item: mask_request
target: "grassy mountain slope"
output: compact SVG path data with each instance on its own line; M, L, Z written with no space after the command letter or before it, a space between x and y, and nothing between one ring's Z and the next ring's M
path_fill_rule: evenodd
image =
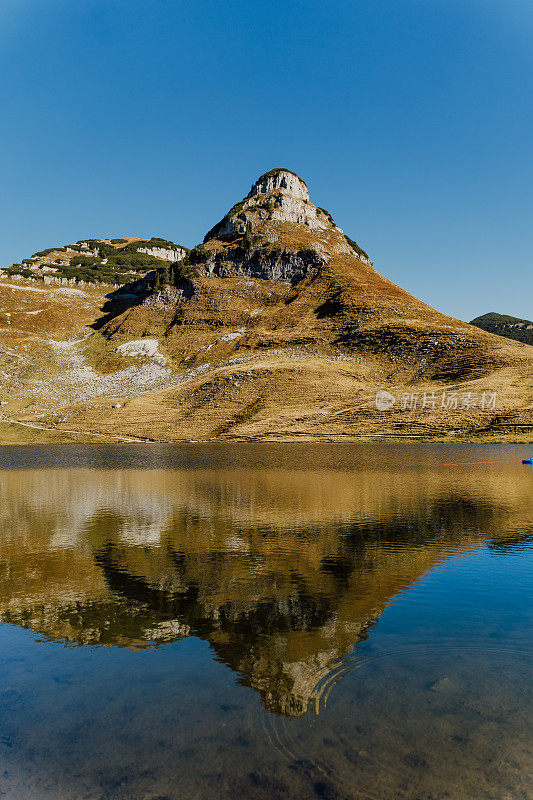
M533 428L533 349L441 314L379 274L363 250L337 227L328 213L309 203L306 186L292 173L281 170L268 175L261 187L233 207L186 258L193 269L176 281L164 278L134 291L129 287L106 294L104 287L83 287L87 313L79 315L77 341L55 347L52 368L60 376L34 386L20 379L17 390L18 405L9 404L12 416L53 429L95 435L171 441L185 439L341 439L379 435L470 438L479 436L530 439ZM395 400L386 412L376 409L375 399L378 390L391 392ZM442 392L457 394L457 408L442 408ZM482 408L482 396L497 393L495 408ZM29 299L31 282L18 281L18 296L27 289ZM41 334L58 336L51 321ZM30 317L15 320L27 332ZM140 340L150 343L146 352L135 343ZM13 323L5 335L13 338Z

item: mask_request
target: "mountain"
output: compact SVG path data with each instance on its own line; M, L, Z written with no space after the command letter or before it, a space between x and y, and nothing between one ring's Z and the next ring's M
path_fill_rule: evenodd
M164 239L153 237L149 240L131 237L116 239L94 239L82 240L70 245L49 248L34 254L20 263L15 263L6 270L7 275L36 279L42 278L45 283L63 282L78 283L105 283L117 286L132 282L146 276L150 271L160 269L163 263L170 265L183 260L189 252L188 248Z
M517 318L492 312L487 314L480 316L472 320L470 324L489 332L531 345L533 345L533 321Z
M369 435L433 437L530 437L533 426L533 349L439 313L380 274L362 247L340 229L327 211L311 203L305 181L288 169L276 169L264 174L204 237L204 241L172 262L147 252L154 261L141 266L130 283L110 286L72 276L67 286L11 275L0 281L0 296L5 302L0 345L3 349L4 418L44 427L58 435L150 439L169 441L188 439L290 440L294 439L343 440ZM96 245L99 270L118 257L111 240L87 240L88 247ZM139 242L130 238L121 252L139 248Z

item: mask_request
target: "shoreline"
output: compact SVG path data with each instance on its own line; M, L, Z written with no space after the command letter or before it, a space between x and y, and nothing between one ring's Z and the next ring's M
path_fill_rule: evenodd
M414 434L371 433L358 435L344 434L327 434L320 436L303 432L290 435L268 435L260 437L215 437L195 439L187 438L163 439L68 429L41 426L33 423L15 420L1 420L0 425L0 446L62 444L93 444L99 441L117 444L163 444L168 445L193 444L278 444L311 443L336 444L387 442L392 443L406 443L487 444L533 444L533 432L521 434L492 434L485 433L466 435L426 436Z

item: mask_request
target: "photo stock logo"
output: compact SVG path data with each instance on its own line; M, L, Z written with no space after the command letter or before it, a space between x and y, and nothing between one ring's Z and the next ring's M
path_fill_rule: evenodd
M396 401L396 397L387 391L383 390L379 390L376 394L375 401L375 406L378 411L387 411L391 409L394 405Z
M381 412L391 410L394 406L401 411L429 410L438 411L467 411L471 410L490 411L496 410L497 404L497 392L467 392L443 391L439 393L431 392L401 392L398 397L385 390L378 390L375 396L375 408Z

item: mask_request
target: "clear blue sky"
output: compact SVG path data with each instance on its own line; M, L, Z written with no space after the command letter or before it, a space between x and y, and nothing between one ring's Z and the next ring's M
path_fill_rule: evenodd
M533 6L529 0L217 0L2 0L0 12L0 265L7 266L37 250L86 237L161 236L191 246L238 200L258 175L274 166L288 166L307 180L313 202L330 210L339 225L368 251L380 271L442 311L466 319L491 310L533 318L533 46Z

